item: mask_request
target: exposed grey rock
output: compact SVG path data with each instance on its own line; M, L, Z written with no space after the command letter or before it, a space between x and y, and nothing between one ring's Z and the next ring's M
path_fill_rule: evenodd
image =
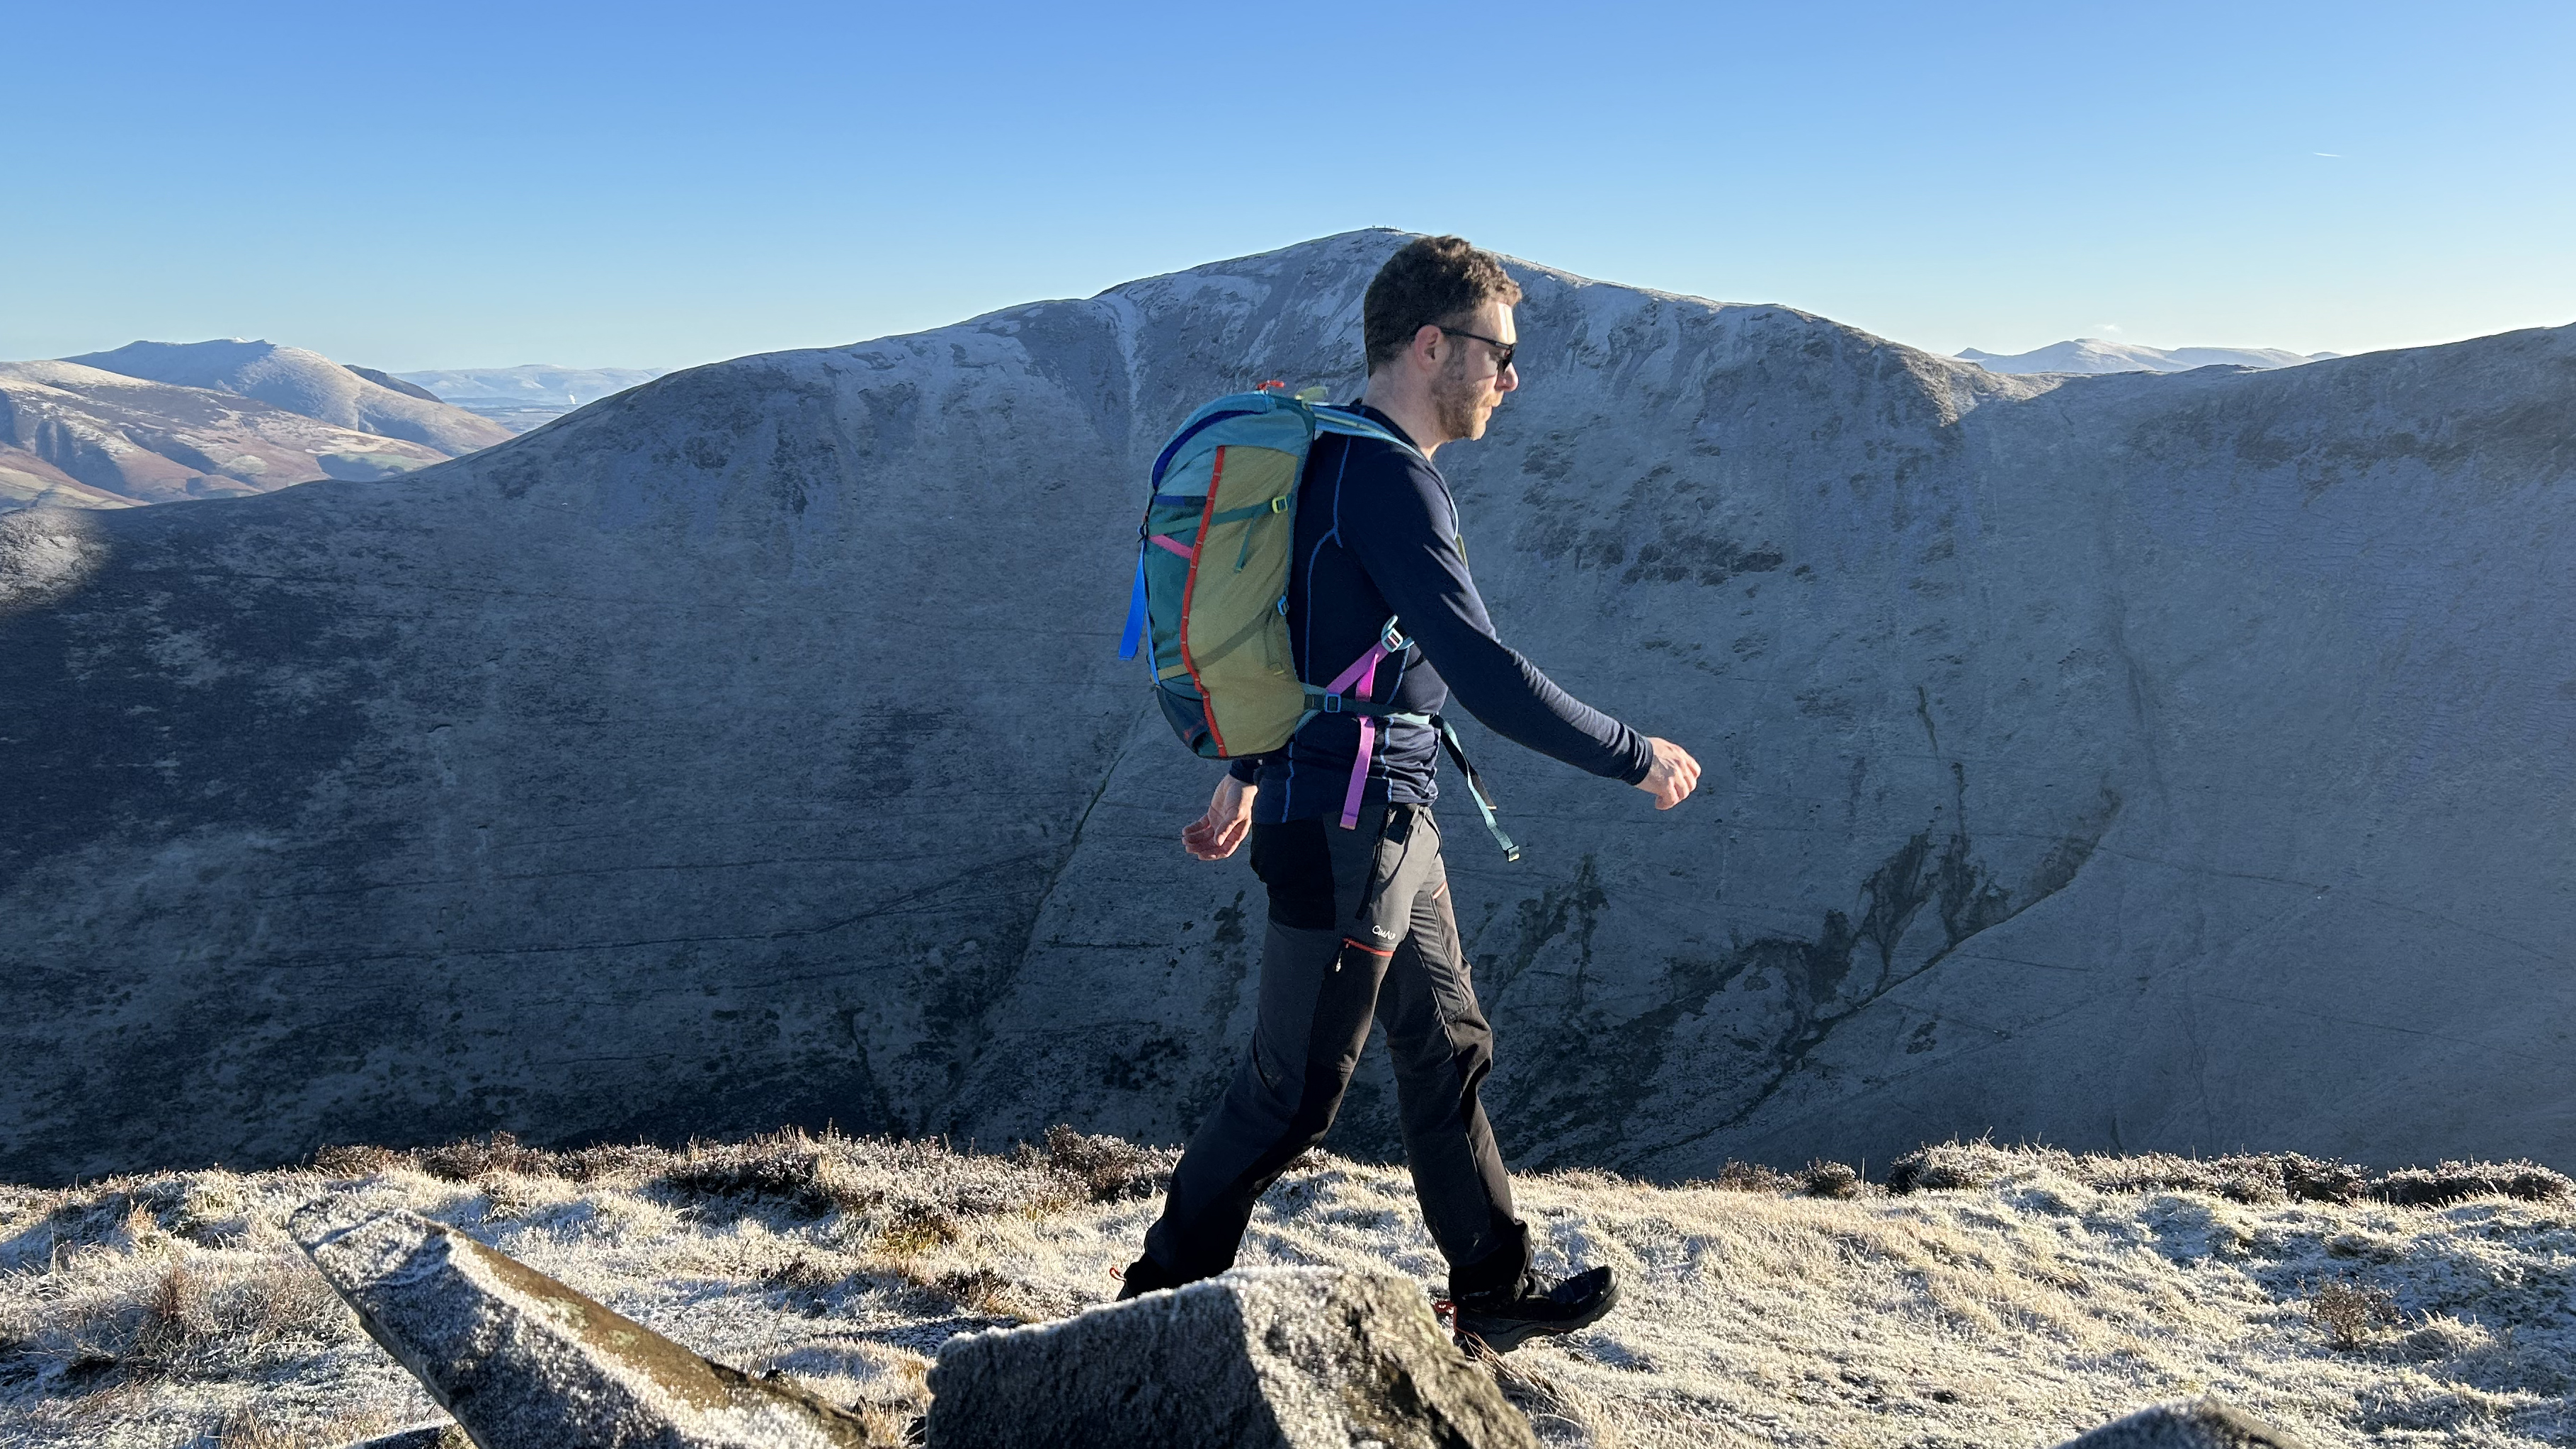
M408 1144L505 1127L534 1142L748 1132L790 1121L1006 1141L1058 1123L1177 1142L1234 1070L1250 1020L1263 896L1242 861L1200 866L1175 841L1214 783L1150 711L1141 668L1115 659L1145 467L1175 421L1214 393L1271 378L1355 385L1360 291L1399 236L1371 231L877 343L744 359L660 378L495 449L382 484L321 483L219 505L106 511L0 554L48 571L0 623L0 968L14 992L0 1035L0 1177L41 1180L184 1162L291 1162L327 1140ZM1721 305L1520 267L1523 382L1484 440L1441 451L1501 633L1581 697L1701 755L1702 794L1677 811L1464 729L1527 854L1507 869L1449 799L1452 894L1500 1046L1486 1101L1513 1161L1709 1176L1726 1160L1877 1162L1954 1134L2136 1152L2277 1149L2386 1167L2445 1159L2576 1161L2576 1116L2562 1110L2576 917L2576 632L2557 626L2576 578L2576 330L2535 331L2260 372L2001 377L1781 307ZM1336 1145L1393 1150L1392 1085L1369 1057Z
M680 1449L849 1449L866 1443L861 1421L782 1379L756 1379L702 1357L491 1248L406 1210L369 1214L334 1198L300 1210L290 1222L294 1236L375 1340L412 1372L482 1449L548 1449L649 1445Z
M1536 1449L1528 1421L1503 1398L1493 1379L1458 1352L1434 1319L1418 1285L1392 1276L1313 1268L1238 1269L1213 1280L1092 1309L1058 1323L961 1335L943 1345L929 1379L928 1443L935 1449L1071 1449L1081 1446L1194 1449L1217 1444L1249 1449L1341 1449L1374 1442L1386 1449Z
M2058 1449L2307 1449L2303 1440L2218 1401L2203 1399L2150 1407L2066 1442Z

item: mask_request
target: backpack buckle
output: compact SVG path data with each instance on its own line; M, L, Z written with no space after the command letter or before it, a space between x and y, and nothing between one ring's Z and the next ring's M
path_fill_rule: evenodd
M1337 692L1328 692L1322 696L1320 712L1327 714L1336 714L1343 711L1344 696Z

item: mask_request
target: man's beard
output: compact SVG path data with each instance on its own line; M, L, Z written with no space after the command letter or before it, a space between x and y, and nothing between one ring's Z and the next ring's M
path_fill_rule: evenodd
M1485 390L1482 379L1468 380L1461 372L1444 369L1431 391L1435 422L1449 440L1473 440L1482 436L1487 411L1478 405Z

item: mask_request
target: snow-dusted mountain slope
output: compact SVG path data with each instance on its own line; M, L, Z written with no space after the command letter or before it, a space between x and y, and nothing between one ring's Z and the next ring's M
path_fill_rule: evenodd
M1997 355L1970 348L1957 355L1996 373L2052 373L2181 372L2215 364L2265 370L2331 359L2340 354L2325 352L2304 355L2276 349L2196 347L2170 350L2094 339L2076 339L2013 355Z
M122 508L147 503L249 495L326 477L371 480L444 460L444 454L421 444L338 426L229 392L156 383L68 362L0 363L0 514L30 507Z
M138 342L114 350L67 359L71 363L164 383L237 394L330 423L421 444L451 458L506 440L510 432L489 420L435 399L387 385L312 351L260 341L230 339L185 344Z
M34 1180L150 1163L288 1161L326 1138L412 1142L504 1126L544 1140L747 1130L786 1120L997 1139L1057 1121L1176 1141L1232 1070L1250 1019L1262 897L1244 864L1198 865L1175 841L1214 780L1151 712L1140 668L1114 659L1146 463L1177 419L1212 394L1271 378L1354 385L1360 290L1399 236L1364 231L882 342L737 360L661 378L506 445L382 485L321 484L215 507L20 517L0 534L0 722L18 787L0 794L0 957L16 1006L0 1030L0 1172ZM2275 1146L2375 1160L2576 1155L2565 1068L2576 913L2576 637L2557 622L2576 579L2576 332L2536 331L2270 371L2032 379L1994 374L1793 311L1649 293L1524 266L1523 383L1484 441L1443 451L1478 574L1504 634L1579 696L1698 751L1710 775L1679 811L1469 732L1528 855L1508 867L1449 804L1452 891L1502 1047L1487 1099L1512 1158L1685 1178L1735 1159L1873 1159L1958 1131L2129 1149ZM1392 1149L1388 1079L1372 1057L1338 1129L1348 1151Z

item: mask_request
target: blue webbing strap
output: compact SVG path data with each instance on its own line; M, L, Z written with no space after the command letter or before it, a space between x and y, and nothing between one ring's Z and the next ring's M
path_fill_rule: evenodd
M1508 863L1519 860L1520 850L1498 824L1492 800L1479 774L1467 757L1453 727L1444 719L1434 715L1432 722L1437 728L1446 751L1459 767L1486 827L1503 851Z
M1122 660L1136 657L1145 629L1147 617L1146 582L1144 559L1140 547L1128 613L1124 627L1119 656Z

